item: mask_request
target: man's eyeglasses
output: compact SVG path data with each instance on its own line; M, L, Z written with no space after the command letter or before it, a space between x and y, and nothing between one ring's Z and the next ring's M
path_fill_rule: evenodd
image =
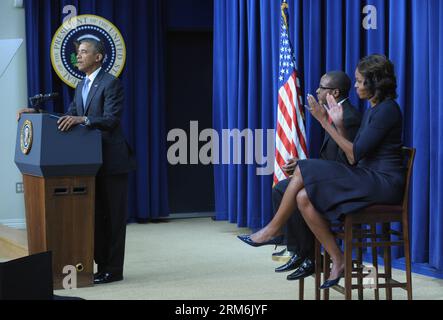
M318 88L324 90L335 90L336 88L329 87L325 87L320 85Z

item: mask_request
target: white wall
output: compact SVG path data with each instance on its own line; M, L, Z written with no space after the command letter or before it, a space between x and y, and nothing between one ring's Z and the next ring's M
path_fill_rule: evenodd
M23 194L16 194L16 183L22 181L22 177L14 162L15 143L17 124L15 119L16 111L21 107L27 106L27 83L26 60L26 45L24 41L8 68L0 79L0 110L1 114L0 119L0 224L24 227L25 218L24 199ZM0 0L0 39L15 39L20 38L25 40L25 13L24 8L13 8L14 0Z

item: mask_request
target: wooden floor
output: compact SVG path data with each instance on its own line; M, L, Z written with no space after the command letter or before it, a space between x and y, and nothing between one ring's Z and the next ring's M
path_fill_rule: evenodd
M3 225L0 225L0 259L3 260L13 259L23 257L28 255L27 239L26 230L24 229L16 229L7 227Z

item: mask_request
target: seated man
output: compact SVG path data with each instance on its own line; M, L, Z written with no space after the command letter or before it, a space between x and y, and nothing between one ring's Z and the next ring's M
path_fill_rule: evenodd
M308 276L314 273L314 236L306 224L302 216L299 212L294 212L289 219L286 225L285 234L287 249L273 255L273 259L283 256L290 256L289 261L283 265L275 269L276 272L282 272L296 270L287 276L287 280L297 280ZM332 71L327 73L321 78L319 86L316 92L318 100L321 105L327 105L326 96L329 92L343 108L344 125L350 141L353 141L360 126L361 118L361 114L351 104L348 97L351 86L351 80L343 71ZM348 164L347 159L344 153L330 137L326 132L320 152L321 159L336 161L343 163ZM290 178L281 181L273 188L272 195L274 214L280 205L284 193L289 183ZM290 159L283 169L287 173L291 175L296 167L297 159Z

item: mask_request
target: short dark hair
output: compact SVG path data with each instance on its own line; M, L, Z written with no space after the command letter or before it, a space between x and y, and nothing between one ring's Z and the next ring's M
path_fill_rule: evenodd
M103 63L103 60L105 56L105 47L102 41L97 41L96 39L90 38L85 38L80 41L80 44L84 43L88 43L92 45L94 49L94 52L102 55L103 59L99 62Z
M397 86L393 63L383 55L378 54L374 54L366 57L362 58L358 64L357 69L364 78L364 86L377 102L380 102L388 98L394 99L398 97L396 92Z
M351 80L347 74L345 72L336 70L338 71L331 71L326 73L325 75L328 79L328 81L329 85L333 87L338 89L340 92L340 96L343 97L348 97L350 89L351 89Z

